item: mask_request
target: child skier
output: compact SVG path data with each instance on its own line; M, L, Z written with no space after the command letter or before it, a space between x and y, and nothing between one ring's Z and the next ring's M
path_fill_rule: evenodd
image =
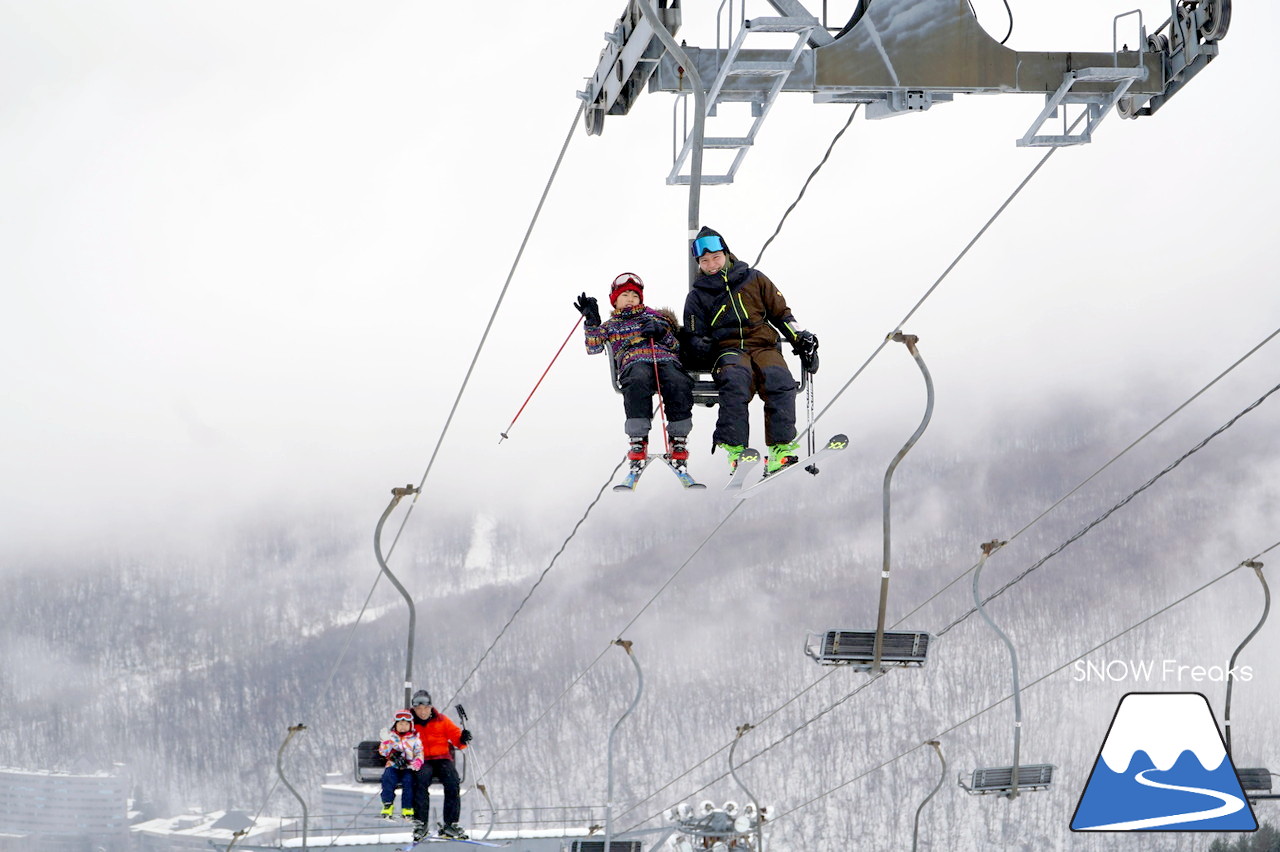
M692 427L692 379L681 369L676 334L678 323L671 311L648 308L643 303L643 281L633 273L624 273L614 278L609 297L613 310L609 318L602 322L595 298L582 294L573 306L584 316L585 343L588 354L599 354L608 342L615 360L623 397L626 433L629 441L628 457L633 471L643 469L647 458L653 394L660 389L667 415L673 468L687 474L687 439Z
M401 816L406 819L414 819L415 788L417 781L417 771L421 769L424 761L423 746L413 724L413 714L408 710L400 710L395 713L392 725L380 743L378 752L388 759L382 777L381 799L382 803L381 817L391 819L393 814L394 793L397 786L402 786Z

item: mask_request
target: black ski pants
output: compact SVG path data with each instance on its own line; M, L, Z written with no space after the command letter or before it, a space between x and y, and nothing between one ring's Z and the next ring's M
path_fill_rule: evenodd
M626 419L625 427L628 437L648 436L653 408L653 396L656 391L654 362L650 360L632 362L623 370L619 378L622 392ZM688 436L692 426L692 395L693 381L674 361L661 361L656 365L668 424L668 435L675 437Z
M448 758L425 761L422 767L417 773L417 786L414 797L416 821L425 825L429 816L430 802L429 787L434 778L442 784L444 797L442 815L442 821L447 825L457 823L460 816L460 786L459 779L453 760Z
M749 440L749 421L748 404L754 392L758 392L765 404L765 438L768 445L791 442L796 437L795 412L796 383L780 350L776 348L750 350L728 349L718 356L713 374L718 394L719 413L713 440L718 443L747 447Z

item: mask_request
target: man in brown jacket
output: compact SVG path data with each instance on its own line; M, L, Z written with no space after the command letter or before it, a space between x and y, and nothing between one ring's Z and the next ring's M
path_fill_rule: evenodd
M799 328L782 294L770 279L733 255L720 233L704 226L690 246L701 273L695 280L685 303L685 331L691 349L710 363L718 392L719 413L713 441L727 452L732 468L749 440L748 402L755 391L765 402L765 438L769 447L766 475L798 461L795 418L796 383L781 352L780 338L790 342L810 373L816 369L817 336Z

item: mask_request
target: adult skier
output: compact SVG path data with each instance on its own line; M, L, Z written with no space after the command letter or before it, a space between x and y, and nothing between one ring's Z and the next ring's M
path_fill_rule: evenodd
M766 476L798 461L795 418L796 383L781 351L780 338L788 340L808 371L816 371L817 336L799 327L781 292L768 277L733 255L721 234L704 226L690 245L701 274L695 278L685 304L685 332L692 354L712 368L718 395L719 414L712 442L726 452L732 470L749 440L748 401L757 392L765 403L765 437L768 448Z
M442 821L437 828L440 837L459 839L467 839L467 834L458 824L460 813L460 801L459 778L454 764L452 748L464 749L473 737L468 730L460 728L432 706L430 694L425 690L418 690L412 695L411 706L414 716L414 729L422 743L423 765L417 773L417 786L414 798L417 825L414 832L414 842L422 841L430 833L426 821L429 817L429 787L434 777L440 781L444 794Z

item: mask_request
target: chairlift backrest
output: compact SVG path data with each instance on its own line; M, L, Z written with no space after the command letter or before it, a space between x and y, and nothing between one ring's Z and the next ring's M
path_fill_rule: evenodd
M1236 773L1243 791L1248 792L1260 792L1269 793L1272 789L1272 774L1267 768L1237 768Z
M381 781L382 773L386 763L386 759L378 753L380 742L375 739L358 743L354 748L354 780L358 783L375 783Z
M1005 794L1013 789L1013 767L982 768L974 770L971 783L967 788L961 781L961 786L971 793L980 795L989 794ZM1051 785L1054 766L1046 764L1034 764L1018 766L1018 787L1020 791L1044 790Z

